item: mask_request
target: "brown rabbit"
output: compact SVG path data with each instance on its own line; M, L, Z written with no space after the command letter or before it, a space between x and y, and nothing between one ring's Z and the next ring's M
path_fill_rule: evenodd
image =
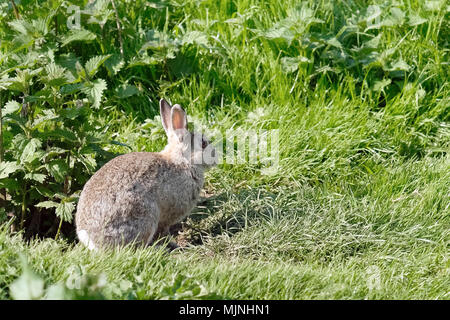
M162 122L168 138L168 145L159 153L135 152L116 157L107 163L91 177L84 187L79 199L75 221L79 240L90 249L96 249L105 246L114 246L133 242L147 245L157 238L167 235L170 226L184 219L195 205L204 182L204 171L214 163L215 150L201 134L188 132L186 112L178 105L171 107L165 100L160 99L160 110Z

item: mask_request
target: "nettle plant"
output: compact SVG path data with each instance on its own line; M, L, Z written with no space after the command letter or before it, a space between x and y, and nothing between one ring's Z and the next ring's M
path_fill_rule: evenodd
M6 214L17 217L17 225L22 229L27 225L35 232L39 231L41 214L56 214L53 219L47 219L46 233L59 235L63 221L71 222L80 190L89 177L95 172L98 164L109 159L111 155L101 149L102 145L109 142L92 113L99 108L107 84L104 79L96 78L97 71L111 55L95 55L84 63L73 54L60 54L59 49L76 40L88 40L83 32L79 37L74 37L72 33L57 40L57 26L54 19L57 11L51 11L46 17L29 20L23 19L16 19L7 23L13 31L7 35L0 60L1 135L0 188L4 205L2 209L4 219Z
M114 1L108 0L86 1L11 1L0 6L0 104L1 108L0 149L0 224L11 217L16 218L13 226L17 229L26 229L29 235L59 236L64 227L63 222L72 222L78 197L83 185L98 168L116 154L104 150L123 151L125 145L111 139L112 135L108 130L110 113L132 113L136 110L144 112L146 116L154 116L158 110L149 115L149 98L155 98L160 81L171 80L186 73L177 62L178 55L205 49L205 37L199 37L198 32L169 32L168 18L171 8L163 3L150 7L146 1Z
M8 90L11 97L2 108L2 128L3 138L2 157L0 165L0 188L4 189L3 194L6 201L5 212L17 215L22 229L29 213L40 213L53 208L59 221L56 237L58 237L63 221L71 222L76 201L81 187L95 170L99 161L105 161L109 156L101 149L101 145L108 143L104 134L99 131L99 126L92 114L99 107L106 85L105 80L94 78L98 69L109 56L97 56L90 59L84 64L76 63L73 71L67 69L56 63L53 48L42 46L35 39L26 54L19 54L7 57L17 66L10 77L9 69L2 73L1 90Z
M81 30L63 30L56 19L57 13L66 12L58 7L43 18L29 19L17 16L7 24L11 31L6 34L0 48L0 103L1 107L0 148L0 187L2 206L0 210L0 220L5 220L7 215L17 217L15 226L21 229L27 226L32 233L39 232L42 214L46 214L42 228L47 231L43 234L59 236L63 221L72 222L77 199L83 185L101 163L107 161L112 155L102 149L103 144L110 143L93 114L99 109L107 84L105 80L97 77L98 70L112 54L94 55L86 61L72 53L67 52L71 43L75 41L90 41L97 36L93 33Z

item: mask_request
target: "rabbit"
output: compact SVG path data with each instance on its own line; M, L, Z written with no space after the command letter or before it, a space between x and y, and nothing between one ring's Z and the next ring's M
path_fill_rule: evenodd
M195 205L204 182L204 172L215 164L214 158L216 151L214 147L202 134L188 131L186 114L179 104L172 106L161 98L160 109L162 124L169 142L161 152L133 152L119 156L109 161L94 174L85 185L80 195L75 218L76 230L79 241L93 251L102 247L124 245L130 243L148 245L158 238L168 235L169 227L181 221L188 215ZM209 156L209 161L204 160ZM173 243L169 245L178 246Z

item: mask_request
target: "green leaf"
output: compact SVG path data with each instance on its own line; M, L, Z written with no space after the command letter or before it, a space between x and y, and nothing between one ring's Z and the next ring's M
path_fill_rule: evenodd
M61 87L59 92L63 95L70 95L75 93L79 91L83 88L83 84L81 83L76 83L74 84L68 84Z
M52 201L44 201L35 205L35 207L43 208L47 208L47 209L51 208L55 208L59 206L59 203Z
M9 101L5 104L4 109L2 109L2 117L17 112L21 107L21 105L16 101L13 100Z
M61 46L63 47L70 43L74 41L91 41L95 39L96 35L90 31L85 29L77 30L72 29L69 33L69 34L64 36L62 39L62 44Z
M41 147L42 144L41 141L35 138L33 138L29 140L24 148L20 157L20 161L23 162L32 162L37 156L37 152L36 154L37 149Z
M13 80L12 78L5 77L0 79L0 90L7 90L11 84L12 84Z
M72 131L62 128L56 128L56 129L46 132L43 135L47 137L54 137L61 138L68 141L72 142L76 142L77 141L77 137Z
M114 54L108 59L104 62L104 64L110 74L115 75L123 68L125 64L123 59L122 59L120 55L116 54Z
M66 202L62 201L56 208L56 215L64 221L69 222L71 222L73 217L73 215L72 214L75 208L75 206L73 202Z
M75 119L81 114L84 112L85 108L81 107L75 107L71 108L68 108L64 109L61 111L61 115L66 118L71 120Z
M46 176L45 174L37 173L29 173L25 174L24 178L28 180L32 180L36 181L40 183L43 183L45 180Z
M50 63L45 67L45 71L46 75L41 78L43 82L53 87L59 87L67 83L68 79L67 75L66 74L66 69L54 63Z
M85 166L89 173L90 172L94 172L96 168L97 163L94 156L90 154L85 154L87 155L81 155L78 157L77 157L80 162Z
M51 163L46 164L46 167L51 176L54 177L57 182L63 182L67 174L69 169L67 164L64 160L60 159L58 159L50 162Z
M157 50L161 50L161 49L176 45L176 43L171 39L169 34L155 29L151 29L146 32L145 35L146 42L144 44L140 49L139 52L145 51L148 49Z
M402 25L405 19L405 13L399 8L394 7L390 9L390 12L389 16L384 19L380 24L380 25L385 26L393 26Z
M291 73L297 71L300 63L308 63L311 61L307 58L302 56L297 56L299 57L285 57L281 58L281 64L284 72L289 73Z
M14 192L22 189L22 185L15 179L6 178L4 179L0 179L0 188L5 188L9 193L13 193Z
M411 26L415 26L420 25L427 22L428 20L419 16L418 14L414 13L410 13L408 16L408 24Z
M132 149L132 147L128 145L115 140L112 140L108 143L115 145L117 145L129 148L131 151Z
M379 46L381 38L382 33L379 33L377 36L365 42L364 43L362 47L364 48L377 49Z
M390 19L394 25L399 25L403 24L405 17L405 13L399 8L398 8L395 7L390 9Z
M133 85L123 84L117 88L116 89L117 96L121 99L127 98L131 96L135 95L139 93L139 91L136 86Z
M82 90L83 93L85 93L95 109L100 107L100 103L103 95L103 91L107 89L107 85L105 80L101 79L96 79L95 81L86 83Z
M379 17L382 13L381 8L377 5L371 5L367 7L366 13L364 19L365 22L369 24L373 20Z
M39 125L46 122L51 122L57 119L59 119L59 117L55 112L53 109L45 109L42 111L44 115L41 115L37 117L34 121L32 126L34 130L38 125Z
M326 42L328 44L335 47L342 49L342 45L336 37L332 37L334 38L327 39Z
M266 31L263 35L265 38L270 39L283 39L287 41L289 45L290 44L295 36L295 33L289 28L291 28L291 24L283 21L276 24L271 28Z
M33 188L41 195L48 198L53 198L55 193L50 189L41 185L35 185L31 187ZM60 184L57 184L56 187L60 188Z
M182 45L189 44L195 44L206 47L209 47L208 38L208 37L204 32L198 31L190 31L183 35L182 41Z
M373 86L373 90L377 92L381 91L387 86L391 83L391 79L384 79L380 81L376 81Z
M105 55L97 56L93 57L87 61L85 65L85 69L87 73L90 77L93 77L97 72L99 68L111 55L109 54L110 55Z
M386 69L388 71L409 71L411 67L404 61L401 59L398 60L391 64L391 67Z
M24 168L22 166L17 164L14 162L9 162L4 161L0 162L0 179L8 178L10 174L11 174L19 170Z
M8 23L8 25L15 31L19 33L27 36L31 28L30 24L26 21L22 20L14 20Z

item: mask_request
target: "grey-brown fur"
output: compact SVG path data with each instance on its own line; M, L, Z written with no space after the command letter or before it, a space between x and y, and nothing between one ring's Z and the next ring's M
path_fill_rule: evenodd
M204 181L204 170L209 166L203 163L197 164L192 164L192 158L197 157L204 150L195 151L191 154L185 153L191 146L187 144L192 141L196 145L201 144L202 138L191 138L192 134L187 131L187 121L185 112L177 104L172 108L162 99L160 103L162 121L168 137L168 145L160 153L134 152L117 157L107 163L91 177L84 187L79 199L75 222L80 241L92 249L104 246L126 244L132 242L147 244L158 237L166 235L170 226L184 219L190 212L195 205Z

